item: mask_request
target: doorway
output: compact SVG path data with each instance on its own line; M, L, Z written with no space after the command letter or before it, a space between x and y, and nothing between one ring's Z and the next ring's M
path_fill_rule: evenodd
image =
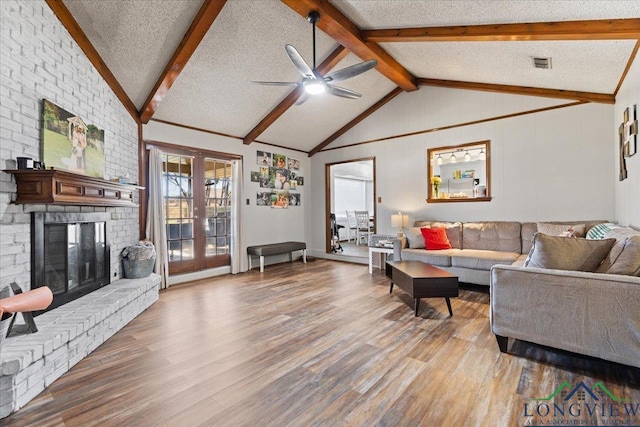
M368 213L369 219L369 233L376 233L376 210L375 206L376 194L376 182L375 157L370 157L325 164L326 214L326 253L363 258L368 257L367 238L357 241L359 235L357 234L354 213L356 211L364 211ZM332 221L332 214L336 216Z
M231 160L218 158L207 153L173 149L163 154L163 192L165 208L169 262L169 274L189 273L230 264L231 216Z

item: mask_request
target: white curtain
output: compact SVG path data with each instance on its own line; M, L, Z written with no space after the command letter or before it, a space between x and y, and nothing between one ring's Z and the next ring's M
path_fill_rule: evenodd
M243 218L242 211L243 189L244 188L243 179L243 173L242 160L232 160L232 181L231 204L231 273L235 274L248 271L248 265L244 232L244 228L241 223Z
M162 151L156 148L151 148L149 152L149 177L147 190L148 192L148 201L146 231L146 238L154 244L156 251L156 259L154 271L161 276L161 289L168 288L168 255L166 233L165 219L164 200L162 188L163 178L163 164Z

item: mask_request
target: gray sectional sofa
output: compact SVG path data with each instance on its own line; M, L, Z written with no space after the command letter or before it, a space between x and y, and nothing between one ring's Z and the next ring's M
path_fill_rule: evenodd
M457 275L461 282L490 286L490 269L496 265L523 265L530 250L533 236L537 231L537 223L531 222L494 221L461 223L457 222L415 221L413 229L404 228L405 237L394 242L394 260L413 260L422 261L438 267ZM444 250L428 250L421 248L410 248L409 241L420 227L446 228L446 233L452 248ZM580 221L550 222L550 224L584 224L587 230L597 224L607 222L603 220L591 220L589 221ZM419 241L422 236L415 236Z
M452 249L440 250L410 249L407 244L407 238L395 241L394 260L422 260L459 276L459 281L490 286L490 318L492 331L496 336L501 351L507 352L509 337L587 355L640 368L640 232L629 228L618 228L605 234L604 239L610 239L608 254L594 272L523 266L533 242L543 240L535 236L538 230L537 223L502 222L449 223L444 222L416 221L415 227L445 227ZM568 224L585 224L585 230L606 221L572 221L555 223ZM406 229L405 234L410 240L413 230ZM620 264L625 266L624 270L616 269Z

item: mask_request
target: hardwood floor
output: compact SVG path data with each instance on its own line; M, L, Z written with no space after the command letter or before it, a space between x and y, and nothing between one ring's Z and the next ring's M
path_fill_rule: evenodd
M343 241L339 243L344 251L337 253L347 256L357 257L364 258L368 258L368 246L363 244L361 245L354 244L356 243Z
M476 290L461 290L459 298L452 298L454 317L449 317L444 298L422 299L420 317L414 317L412 300L398 288L389 295L389 282L380 270L369 276L366 266L322 260L305 264L299 262L268 266L262 275L256 270L246 274L216 278L173 287L161 293L160 300L50 386L47 390L11 417L0 421L0 425L28 426L311 426L522 426L528 421L548 425L549 418L535 413L538 403L531 399L548 396L565 381L576 386L582 380L589 388L600 380L615 397L628 399L637 406L640 401L640 370L515 341L507 354L500 353L488 323L489 294ZM613 417L583 408L580 417L570 419L600 425ZM640 409L638 415L623 425L640 425Z

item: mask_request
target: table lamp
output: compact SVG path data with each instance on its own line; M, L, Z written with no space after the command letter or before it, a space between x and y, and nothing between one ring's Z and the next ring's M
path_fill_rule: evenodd
M404 237L402 230L402 227L406 226L408 222L408 215L404 215L400 212L397 213L399 214L392 214L391 217L391 226L395 228L398 228L397 238L399 239L403 237Z

